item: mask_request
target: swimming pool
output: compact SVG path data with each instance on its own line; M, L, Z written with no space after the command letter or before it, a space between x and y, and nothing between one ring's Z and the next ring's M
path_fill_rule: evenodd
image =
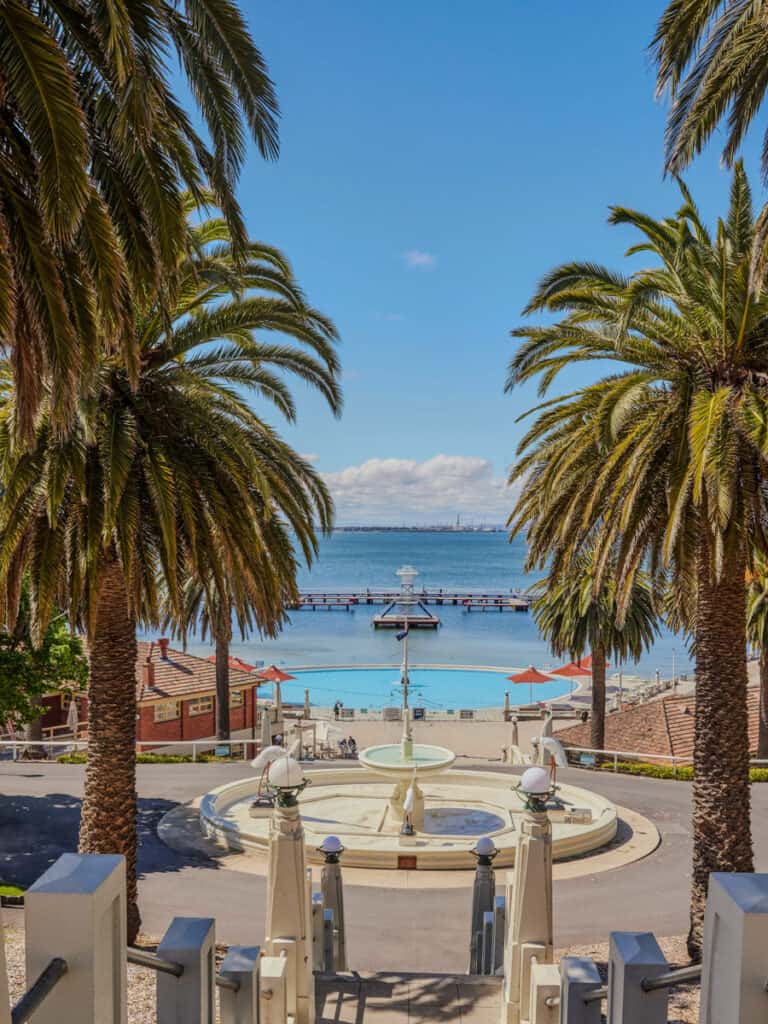
M505 691L509 689L512 704L528 704L530 697L528 685L512 685L505 676L510 673L499 670L460 667L454 668L436 667L416 668L410 668L410 706L431 709L452 709L480 707L498 707L503 705ZM360 667L286 670L296 677L296 682L282 684L282 695L286 701L299 703L304 700L304 689L309 689L311 704L330 707L338 700L348 707L361 708L377 708L400 705L402 697L399 666L370 668ZM533 701L547 701L566 695L571 691L571 684L565 679L533 686Z

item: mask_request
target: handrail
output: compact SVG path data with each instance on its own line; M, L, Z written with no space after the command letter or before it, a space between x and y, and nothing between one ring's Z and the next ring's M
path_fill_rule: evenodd
M676 969L652 977L641 979L641 987L644 992L650 992L673 987L677 985L699 980L702 972L702 964L694 964L687 967ZM603 986L588 993L584 998L585 1004L606 999L608 994L608 986Z
M649 753L634 752L605 749L588 748L572 745L563 746L567 755L569 752L582 753L587 753L610 757L617 757L636 758L646 760L661 760L670 762L673 764L681 764L690 763L691 759L679 756Z
M694 964L686 967L672 970L653 977L645 978L641 981L641 987L644 992L649 992L673 987L677 985L699 980L702 973L702 964ZM601 986L586 994L583 1001L588 1004L606 999L608 995L608 986ZM560 995L547 997L544 1001L547 1008L555 1008L561 1004Z
M56 957L50 961L32 985L13 1008L11 1015L11 1024L23 1024L30 1019L68 970L68 965L65 959Z
M127 959L129 963L180 978L184 973L185 968L183 964L165 959L154 953L142 950L135 947L128 947L127 954ZM234 992L239 991L240 985L235 979L223 977L217 973L215 977L216 985Z
M141 950L134 947L128 947L127 954L127 959L129 963L151 969L161 973L169 974L178 978L182 976L184 972L184 966L176 962L170 961L163 958L154 953Z
M680 984L690 981L696 981L701 978L702 970L702 964L694 964L687 967L677 969L649 978L643 979L641 986L644 992L650 992Z

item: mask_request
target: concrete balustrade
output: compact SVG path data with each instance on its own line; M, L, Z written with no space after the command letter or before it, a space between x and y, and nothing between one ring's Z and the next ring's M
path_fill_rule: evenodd
M64 1021L93 1022L100 1024L125 1024L127 1017L126 875L124 858L116 855L80 855L68 853L63 855L27 890L25 904L26 972L28 988L55 957L67 962L67 972L34 1015L35 1024L60 1024Z
M221 1024L258 1024L259 1000L259 971L261 951L259 946L231 946L220 968L220 976L234 984L235 988L222 988L220 992L220 1016Z
M183 967L183 972L179 978L162 972L157 973L157 1024L215 1024L215 920L207 918L174 918L158 947L158 956Z
M768 1018L768 996L765 989L768 976L768 874L713 873L710 877L708 900L705 919L701 1004L701 1021L707 1024L750 1024Z
M668 991L664 989L648 991L643 987L643 983L666 972L668 968L667 961L655 937L650 933L624 932L613 932L610 937L608 990L609 994L607 1020L609 1024L667 1024Z
M600 1000L588 1001L587 997L602 987L602 982L596 965L592 959L576 957L564 957L560 963L561 980L560 999L560 1024L600 1024L602 1017Z
M2 915L0 915L0 1024L11 1024L10 1003L6 958Z
M282 957L267 956L262 958L260 968L259 1019L259 1024L287 1024L287 1015L286 959Z

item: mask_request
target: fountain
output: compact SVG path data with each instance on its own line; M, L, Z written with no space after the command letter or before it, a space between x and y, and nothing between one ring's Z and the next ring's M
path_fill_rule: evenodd
M403 732L400 743L370 746L358 754L359 763L376 775L395 780L395 787L389 799L389 814L393 823L401 826L405 819L405 803L409 789L413 790L409 809L411 825L417 830L424 829L424 795L418 780L435 776L448 770L455 763L456 755L448 749L440 746L413 743L412 722L409 704L408 624L406 619L406 630L396 635L403 643L403 660L401 670Z
M345 850L344 860L346 867L430 869L474 869L474 849L479 836L491 837L498 853L495 863L499 868L513 865L523 808L512 784L517 778L506 773L455 768L456 753L444 747L414 741L412 716L409 703L408 616L398 637L403 643L403 657L400 671L402 730L399 742L374 745L361 750L358 765L328 769L313 767L305 773L309 786L301 796L301 817L309 860L322 860L322 843L330 836L338 837ZM253 801L259 790L259 780L251 776L219 787L200 798L200 822L203 832L231 850L241 850L265 857L268 849L271 809ZM556 861L596 851L614 839L618 825L617 809L610 801L586 789L561 784L547 806L552 828L552 855Z

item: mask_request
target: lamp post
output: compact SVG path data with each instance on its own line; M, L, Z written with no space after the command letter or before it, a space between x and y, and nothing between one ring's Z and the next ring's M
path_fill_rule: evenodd
M493 912L495 896L495 875L491 863L499 853L490 837L481 837L471 851L476 860L471 916L469 973L474 974L485 973L483 969L483 935L484 915L488 912Z
M318 850L325 857L321 873L321 891L323 899L323 908L333 910L334 934L334 969L338 972L348 970L347 963L343 888L340 859L345 847L337 836L326 836Z
M523 804L516 848L514 882L507 885L508 928L504 962L504 983L501 1007L501 1024L518 1024L529 1017L532 957L540 964L551 964L553 960L552 887L552 833L546 805L554 790L548 772L542 766L533 766L526 770L515 788Z
M268 955L288 957L289 976L295 979L295 987L290 985L288 1012L295 1014L296 1024L313 1024L315 1018L310 895L307 880L304 834L297 799L309 783L300 764L289 756L281 756L270 765L266 786L275 798L270 825L267 882L267 898L265 951Z

